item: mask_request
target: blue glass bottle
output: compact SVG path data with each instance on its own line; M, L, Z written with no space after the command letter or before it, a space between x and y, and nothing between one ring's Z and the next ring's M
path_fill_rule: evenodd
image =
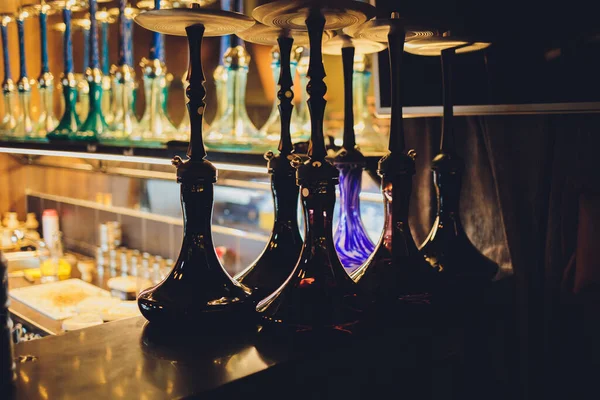
M344 139L342 148L335 157L334 162L340 173L339 178L340 204L338 225L334 235L335 246L341 262L348 273L352 273L364 263L372 253L375 247L367 234L361 219L359 194L361 190L362 174L366 159L356 146L354 127L353 106L353 68L355 48L346 46L342 51L344 78L344 102L345 107L344 130Z

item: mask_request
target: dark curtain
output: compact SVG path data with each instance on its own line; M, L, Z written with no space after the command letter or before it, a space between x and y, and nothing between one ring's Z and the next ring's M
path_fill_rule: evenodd
M500 278L512 275L514 286L514 337L511 373L515 396L522 398L556 397L569 398L586 398L585 382L596 381L590 375L599 370L600 345L595 344L600 336L600 273L597 261L588 254L577 259L576 254L584 254L582 243L587 243L586 249L600 248L600 221L593 222L588 215L600 216L600 172L598 154L600 147L600 114L571 114L567 115L545 115L457 117L455 131L457 151L466 162L461 197L461 215L467 234L480 251L501 265L503 274ZM438 150L441 127L441 118L405 119L407 147L416 149L418 155L411 210L411 226L416 243L422 243L430 228L435 214L435 193L429 168L431 160ZM582 228L579 218L590 222Z

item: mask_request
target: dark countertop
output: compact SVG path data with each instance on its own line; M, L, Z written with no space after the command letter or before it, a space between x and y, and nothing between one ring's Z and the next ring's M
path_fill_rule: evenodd
M126 319L63 334L17 344L14 355L19 359L33 359L18 363L14 399L109 399L218 398L231 398L256 392L263 398L367 398L374 395L383 396L391 389L403 394L426 392L443 394L445 399L464 395L465 390L478 392L493 385L493 393L485 393L485 398L510 398L511 385L512 351L507 351L515 342L511 322L514 310L510 304L476 302L477 308L433 310L429 305L398 312L396 323L368 329L368 333L355 337L298 340L298 336L292 337L253 332L233 332L228 335L206 333L201 326L182 336L183 327L172 327L170 333L157 332L141 317Z

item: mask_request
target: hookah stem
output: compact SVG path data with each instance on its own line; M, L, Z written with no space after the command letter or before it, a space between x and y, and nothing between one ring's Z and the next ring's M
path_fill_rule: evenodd
M354 129L353 98L353 68L355 51L355 47L344 47L342 50L343 72L344 78L344 120L343 143L343 147L347 150L354 149L356 145Z
M97 8L97 4L96 0L90 0L89 6L90 18L90 46L91 50L90 67L93 69L99 69L100 67L99 57L98 34L98 29L96 16Z
M90 60L89 48L90 30L88 29L83 28L82 30L84 46L83 44L83 72L85 73L89 66L89 58Z
M63 9L63 20L65 24L64 41L63 55L64 59L64 71L65 75L73 73L73 56L72 39L71 26L72 12L70 8L67 7Z
M323 122L326 103L324 96L327 90L326 85L323 80L326 75L322 59L322 47L321 42L325 23L325 19L319 9L315 8L311 8L308 16L305 22L308 30L310 50L310 57L308 71L307 75L310 79L307 85L307 92L309 96L308 103L311 119L311 135L309 144L308 155L311 159L315 160L324 161L326 154L323 132Z
M20 75L19 80L27 77L26 62L25 46L24 31L24 20L20 16L17 20L18 36L19 47L20 63ZM6 52L6 47L5 50Z
M220 39L220 48L219 61L219 65L223 65L224 63L222 55L232 46L232 37L235 37L235 35L223 35ZM221 9L225 11L231 11L231 7L230 0L221 0Z
M41 75L49 72L48 54L47 41L47 15L46 11L43 6L39 14L40 33L41 47Z
M157 59L162 60L163 56L162 42L161 34L157 32L153 32L149 57L150 60L154 60ZM161 0L154 0L154 10L160 10L160 6Z
M127 20L125 14L126 0L119 0L119 33L118 54L119 52L118 66L122 66L127 63L127 59L126 55L127 45L126 43L127 39Z
M109 73L109 58L108 27L108 21L101 21L101 30L102 52L102 72L106 77Z
M405 37L405 31L400 21L395 21L396 13L392 13L392 22L388 36L388 44L390 59L391 83L391 115L389 144L388 148L390 152L400 154L405 150L404 129L403 125L402 86L402 79L401 68Z
M280 113L281 127L281 135L278 149L281 156L288 156L293 150L290 128L291 118L293 107L292 101L294 96L291 89L293 85L293 80L291 72L290 62L291 52L294 40L289 37L280 36L277 40L279 45L280 53L280 74L278 83L280 87L277 96L280 101L278 108Z
M455 54L455 48L441 50L441 58L443 85L443 124L440 142L440 152L448 151L453 152L455 147L454 143L453 126L453 109L452 86L452 65Z
M5 73L4 78L4 83L12 79L12 75L10 65L10 54L8 48L7 25L3 23L0 26L0 30L2 38L3 54L4 69Z
M189 47L189 63L187 79L189 84L186 89L186 95L188 99L187 107L190 120L191 131L189 145L187 152L187 156L194 161L200 161L206 157L206 151L203 143L202 132L202 123L205 106L205 101L206 91L204 86L205 78L202 67L201 56L201 47L203 36L205 30L204 25L199 24L186 27Z
M233 11L239 13L244 13L243 2L242 0L230 0L231 2L231 11ZM244 46L244 41L235 35L230 35L229 39L230 41L230 47Z
M124 38L125 44L124 57L126 65L133 66L133 28L134 30L133 18L125 18L125 26L126 38Z

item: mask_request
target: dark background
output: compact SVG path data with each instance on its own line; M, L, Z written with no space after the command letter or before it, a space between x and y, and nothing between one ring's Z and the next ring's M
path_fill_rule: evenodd
M464 0L405 2L390 0L375 0L379 16L388 16L391 11L399 11L401 16L417 23L424 21L443 31L448 30L454 35L475 40L493 42L490 47L482 51L461 55L456 58L454 73L454 101L458 105L510 104L582 102L600 101L600 23L594 19L593 3L582 1L541 2L537 1L480 1ZM441 69L439 57L421 57L405 53L402 75L405 83L404 105L409 106L428 106L441 104ZM387 51L378 54L380 87L389 87L389 64ZM381 107L389 107L389 93L384 90L381 94Z

